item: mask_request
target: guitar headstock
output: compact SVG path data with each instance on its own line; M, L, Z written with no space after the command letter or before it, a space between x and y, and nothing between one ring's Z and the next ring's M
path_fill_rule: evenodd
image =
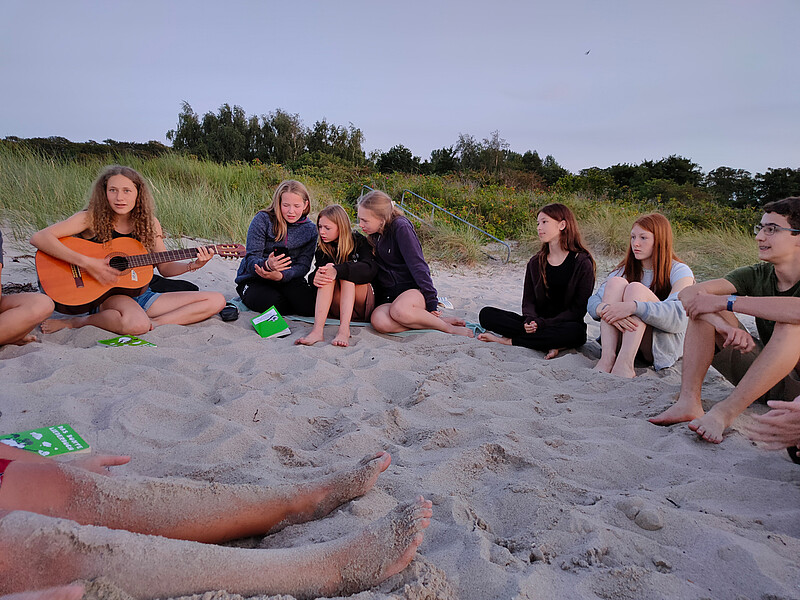
M217 255L222 258L231 259L236 259L244 257L246 253L246 247L240 244L216 244L214 247Z

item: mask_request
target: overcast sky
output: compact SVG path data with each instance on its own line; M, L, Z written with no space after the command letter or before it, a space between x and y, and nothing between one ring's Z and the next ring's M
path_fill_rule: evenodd
M722 165L761 173L769 167L800 167L800 6L799 0L663 1L538 0L266 1L76 1L0 0L0 136L40 137L61 136L74 140L166 141L166 131L175 127L184 99L200 115L225 103L241 106L248 115L269 113L278 108L300 115L307 127L322 118L341 126L351 122L365 133L365 151L402 144L426 160L433 149L454 145L460 132L484 139L497 129L514 151L537 150L542 157L549 154L570 171L681 154L697 162L706 172Z

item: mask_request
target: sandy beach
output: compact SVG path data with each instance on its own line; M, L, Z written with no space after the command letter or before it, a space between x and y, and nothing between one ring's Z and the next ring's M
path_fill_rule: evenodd
M261 340L249 322L255 313L243 313L237 322L224 323L217 317L193 326L161 326L143 337L158 347L108 348L96 343L114 335L92 327L40 336L41 343L0 348L0 431L6 433L69 422L98 452L131 454L131 464L115 469L117 474L263 484L302 481L384 448L394 459L373 490L321 520L289 527L275 535L235 543L247 547L289 547L337 538L382 516L398 503L422 494L433 501L434 516L417 557L406 571L355 597L359 599L521 599L800 598L800 470L784 453L763 451L737 431L761 405L743 414L720 446L701 441L683 424L662 429L645 421L672 403L680 384L680 364L659 374L643 367L633 381L591 371L600 348L595 342L546 362L540 352L431 332L395 337L356 327L349 348L293 345L312 326L292 321L290 337ZM515 262L466 268L432 264L434 284L455 306L448 314L473 321L486 304L519 311L526 256L514 256ZM36 282L32 248L5 228L3 284ZM233 298L236 262L217 259L185 278ZM732 387L712 370L703 389L707 406L726 397ZM125 592L102 580L90 586L93 598L127 598ZM600 328L587 318L591 340ZM220 591L202 598L231 598ZM328 342L336 329L326 328Z

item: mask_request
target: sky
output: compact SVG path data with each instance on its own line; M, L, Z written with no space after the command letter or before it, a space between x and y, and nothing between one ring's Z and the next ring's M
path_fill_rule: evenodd
M201 115L225 104L241 106L248 115L267 114L279 108L299 116L307 127L322 119L338 125L355 124L365 135L364 151L387 150L400 143L425 160L432 150L454 145L462 133L483 141L496 130L516 153L535 149L543 158L549 154L570 171L653 160L676 154L692 159L706 172L722 165L762 173L768 168L800 167L800 3L796 0L614 0L539 0L269 1L143 0L127 1L0 0L0 137L64 137L71 140L166 141L166 132L176 127L183 100Z

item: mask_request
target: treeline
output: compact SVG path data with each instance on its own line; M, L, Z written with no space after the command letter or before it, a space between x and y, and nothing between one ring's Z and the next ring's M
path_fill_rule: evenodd
M465 174L479 182L535 191L555 190L623 200L676 200L684 203L711 201L734 207L750 207L791 195L800 195L800 168L771 168L754 175L745 170L721 166L706 174L691 159L674 155L656 161L646 160L639 164L617 164L604 169L592 167L573 174L559 164L551 154L542 159L535 149L518 154L496 130L482 141L468 134L460 134L454 144L432 151L429 160L422 160L403 145L395 145L386 152L376 151L366 156L363 148L364 134L351 123L348 127L333 125L322 119L309 128L305 126L299 116L279 109L267 115L247 117L242 107L223 104L217 113L209 112L201 117L194 112L188 103L184 103L176 129L166 133L176 149L219 162L246 162L279 163L295 168L305 165L320 165L332 160L345 164L373 169L381 173L431 174L438 175Z
M351 124L347 127L328 123L325 119L318 121L310 128L305 126L299 116L279 109L265 115L248 117L240 106L222 105L217 113L208 112L201 117L195 113L188 103L184 102L178 117L177 129L167 131L167 139L173 143L173 148L204 158L223 163L238 161L247 162L259 161L263 163L293 164L305 155L324 156L341 160L354 165L360 165L367 161L363 150L364 137L362 132Z
M172 151L172 148L157 141L150 141L146 143L122 142L111 139L105 139L102 143L91 140L87 142L73 142L65 138L55 136L44 138L20 138L16 136L9 136L3 139L3 144L10 147L23 146L44 156L62 160L74 160L125 154L134 155L144 159L154 158Z

